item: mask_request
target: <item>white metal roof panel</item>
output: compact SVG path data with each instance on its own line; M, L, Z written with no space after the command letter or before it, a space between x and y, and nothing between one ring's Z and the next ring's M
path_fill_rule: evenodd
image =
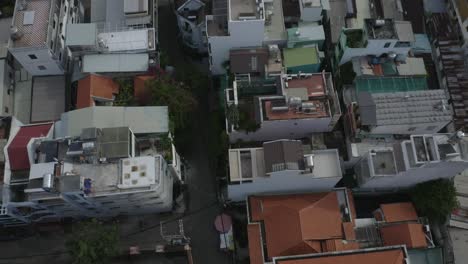
M83 58L82 71L85 72L95 73L112 72L144 72L148 70L149 62L149 55L145 53L141 54L98 54L84 55Z
M67 112L61 115L61 120L56 122L55 131L57 137L75 136L79 136L84 128L96 127L97 128L128 127L136 134L165 133L169 133L169 123L168 110L167 106L135 107L113 107L103 106L99 107L95 106Z

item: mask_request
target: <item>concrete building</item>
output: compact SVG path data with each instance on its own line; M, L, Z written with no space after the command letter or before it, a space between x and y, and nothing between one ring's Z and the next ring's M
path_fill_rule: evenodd
M287 31L288 39L287 46L288 48L301 47L315 45L317 46L319 50L322 50L325 40L325 34L324 30L323 25L319 25L316 23L307 23L299 22L297 27L288 28Z
M239 140L248 141L264 141L288 138L296 139L306 137L312 133L332 131L341 115L341 111L337 93L334 87L332 78L330 73L321 73L288 75L284 78L277 78L275 83L257 88L255 93L250 93L249 86L244 87L242 82L233 82L233 88L227 90L227 132L232 143Z
M125 0L109 1L92 0L90 4L90 16L86 23L76 23L68 26L66 44L74 58L74 69L75 73L74 80L82 78L79 72L86 73L96 73L118 75L139 72L146 72L150 66L157 66L159 59L157 49L158 42L157 25L157 1L148 0L140 1Z
M189 0L184 2L180 1L175 1L176 7L176 13L179 30L181 34L182 40L186 46L200 53L207 53L206 25L205 20L205 3L201 1L197 0Z
M8 65L6 58L0 58L0 117L11 116L13 113L13 107L14 101L13 97L14 81L11 77L13 77L13 70Z
M301 141L293 140L276 140L278 141L265 142L262 147L256 148L251 148L229 149L229 174L228 197L231 201L243 201L250 195L264 193L289 193L305 191L324 191L331 190L341 180L342 176L340 158L336 149L316 150L312 150L302 145Z
M277 44L285 46L287 38L282 10L282 1L276 0L267 2L251 0L247 1L235 0L229 0L227 6L227 10L216 12L211 15L206 15L206 28L210 69L213 75L225 74L226 70L226 63L229 58L229 51L232 49L264 46L262 45Z
M451 179L461 172L468 168L467 157L467 139L460 133L454 134L426 134L412 135L406 139L393 140L389 139L384 140L372 139L363 140L359 142L349 144L348 149L351 164L354 164L354 168L357 178L360 191L391 191L408 188L418 183L441 178Z
M414 34L413 33L411 23L406 21L395 21L391 19L365 19L364 28L362 29L344 29L341 33L339 41L335 48L335 60L337 65L341 65L353 59L351 58L371 55L379 57L382 56L401 56L406 57L411 48L411 43L415 42Z
M329 0L299 0L299 4L301 16L300 17L301 21L308 22L317 22L322 21L323 14L328 10L330 10L330 5Z
M277 45L268 45L268 47L256 47L236 49L231 49L229 53L229 69L230 73L234 74L236 80L243 81L250 83L261 82L267 82L276 76L280 76L283 72L283 62L280 49Z
M159 120L159 127L140 125L148 121L141 116L145 112L142 106L143 111L135 112L128 111L126 116L117 110L117 115L125 116L133 121L119 120L113 123L99 122L103 115L93 112L88 123L78 115L67 116L68 111L59 122L25 126L14 119L11 126L10 137L5 147L5 168L2 186L2 205L0 223L5 226L12 226L44 221L53 221L68 217L74 218L93 217L110 217L118 215L151 213L172 211L173 205L173 183L181 180L180 159L169 139L170 135L164 127L168 128L167 107L145 108L146 112L159 112L160 118L166 116L165 120ZM69 121L76 125L72 129L65 125ZM94 120L102 126L91 126Z
M43 0L17 0L13 17L10 35L9 50L19 64L33 76L55 75L59 75L63 74L69 60L69 54L65 48L66 44L67 28L70 23L78 23L83 15L84 9L80 1L75 1L67 0L63 1Z

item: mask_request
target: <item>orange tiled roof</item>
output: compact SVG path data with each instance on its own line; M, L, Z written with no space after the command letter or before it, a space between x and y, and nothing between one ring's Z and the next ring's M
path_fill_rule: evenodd
M413 221L418 220L418 216L414 207L412 203L408 202L403 203L381 204L380 207L382 211L384 216L384 220L389 223L395 222L408 221Z
M277 260L274 264L404 264L404 253L402 248L395 249L367 252L358 252L326 256L316 256L306 257L295 259L281 260Z
M79 109L94 106L94 98L101 98L109 100L113 100L113 95L119 93L119 85L110 78L108 77L92 74L85 78L78 81L78 86L76 108Z
M250 214L252 221L263 221L265 232L264 240L266 244L268 258L279 256L314 253L322 252L322 248L320 242L330 239L336 239L340 241L344 238L344 229L336 192L330 192L328 193L302 194L271 196L255 196L249 197ZM355 231L346 227L346 232L349 233Z
M389 225L381 227L380 231L382 238L383 242L385 246L400 245L404 244L409 248L425 248L428 246L422 224L416 223L404 223L400 224Z
M249 251L250 259L250 264L263 264L262 246L261 239L261 234L260 225L258 224L250 224L247 226L248 238Z

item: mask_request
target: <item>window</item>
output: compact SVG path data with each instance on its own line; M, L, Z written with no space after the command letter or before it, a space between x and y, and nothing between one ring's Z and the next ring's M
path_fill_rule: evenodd
M8 107L4 107L4 112L7 113L9 112L9 108Z
M386 44L385 42L384 48L389 48L391 44L391 42L387 42Z
M256 71L257 69L257 57L252 57L251 60L251 69L252 71Z
M40 65L39 64L38 69L42 71L42 70L46 70L48 68L44 67L46 66Z
M409 47L411 46L410 42L404 42L398 41L395 45L394 47L396 48L403 47Z
M409 131L413 131L416 130L416 127L411 127L407 130Z
M32 60L36 60L37 58L37 56L33 54L29 54L28 57Z

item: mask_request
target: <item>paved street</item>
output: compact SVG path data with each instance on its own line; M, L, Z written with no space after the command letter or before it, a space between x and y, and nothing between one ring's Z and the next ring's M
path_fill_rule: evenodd
M191 166L191 171L187 180L189 191L189 204L188 211L201 210L199 213L187 217L185 221L185 226L186 232L192 240L194 263L215 263L219 264L226 263L230 263L230 258L226 254L219 251L219 237L213 225L214 220L217 214L221 212L221 208L216 205L212 205L217 201L215 176L213 171L210 167L210 162L207 151L209 128L209 101L208 95L199 97L199 110L192 116L196 120L192 129L193 136L193 140L190 153L186 158ZM177 37L177 22L173 11L169 4L168 0L162 0L160 3L160 18L159 22L160 28L160 41L161 49L166 52L168 56L176 67L185 62Z

